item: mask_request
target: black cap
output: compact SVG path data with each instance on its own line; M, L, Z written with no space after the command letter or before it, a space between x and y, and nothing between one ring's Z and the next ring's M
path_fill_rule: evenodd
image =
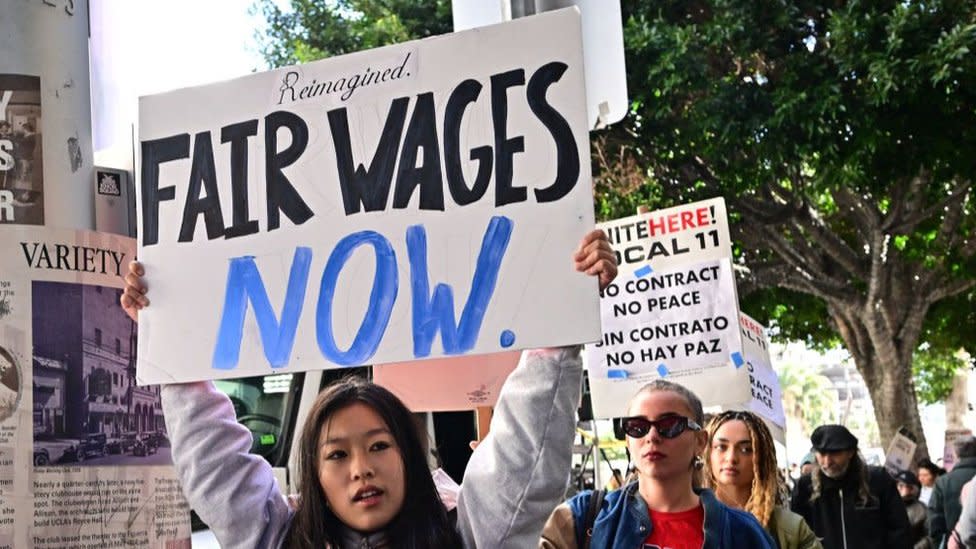
M894 477L896 481L901 482L908 485L913 485L920 488L921 484L916 475L908 470L898 472Z
M845 427L841 425L823 425L816 428L811 436L811 442L814 450L821 453L856 449L858 444L858 439Z

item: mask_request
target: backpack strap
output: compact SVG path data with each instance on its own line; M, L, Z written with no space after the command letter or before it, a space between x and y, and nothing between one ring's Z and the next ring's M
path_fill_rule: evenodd
M582 549L590 549L591 540L595 521L600 511L606 492L604 489L594 490L591 495L584 523L584 537Z

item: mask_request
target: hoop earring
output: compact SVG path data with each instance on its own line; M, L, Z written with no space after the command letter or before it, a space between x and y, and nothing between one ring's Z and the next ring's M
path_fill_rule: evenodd
M704 461L702 457L699 455L695 455L694 459L693 464L694 469L699 471L703 469L704 465Z

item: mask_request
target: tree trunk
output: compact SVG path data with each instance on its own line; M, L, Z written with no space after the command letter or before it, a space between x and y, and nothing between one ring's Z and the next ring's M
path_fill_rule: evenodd
M957 428L965 428L965 416L968 410L968 375L965 369L960 369L954 377L952 390L945 402L945 409L946 427L950 429Z
M893 338L892 333L903 333L902 330L895 330L886 322L878 308L860 307L849 304L834 304L828 307L845 344L865 382L872 400L883 451L901 427L906 428L918 444L916 459L928 456L928 448L921 422L911 369L913 351L917 344L917 336L910 340Z
M886 368L878 362L867 367L882 372L879 383L867 383L873 404L883 448L886 452L891 440L901 427L905 427L918 444L915 456L917 460L920 456L928 457L928 449L919 413L917 400L913 383L905 383L906 379L911 380L910 363L895 365L888 364ZM895 371L906 371L910 373L900 375ZM857 368L863 372L860 363Z

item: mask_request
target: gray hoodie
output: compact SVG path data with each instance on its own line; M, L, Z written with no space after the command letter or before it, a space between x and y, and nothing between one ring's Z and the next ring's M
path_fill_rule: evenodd
M490 432L471 457L464 476L458 504L458 529L467 548L515 548L536 547L546 518L563 498L571 464L571 447L575 431L575 411L579 401L582 366L578 347L524 351L520 364L505 383L491 421ZM280 548L292 516L288 503L281 494L269 464L263 458L249 453L252 437L250 431L237 423L231 402L209 382L167 385L162 388L162 403L172 447L173 460L189 504L210 527L224 548Z

